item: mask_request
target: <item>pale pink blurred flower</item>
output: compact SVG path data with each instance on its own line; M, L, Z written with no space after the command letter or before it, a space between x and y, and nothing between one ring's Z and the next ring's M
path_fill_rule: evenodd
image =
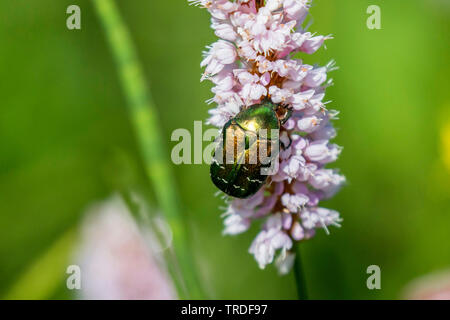
M116 196L107 201L96 205L89 210L82 226L81 241L76 260L81 269L81 299L176 299L176 295L170 278L166 272L161 256L151 251L156 248L157 241L148 230L142 232L135 223L123 201Z
M405 299L412 300L450 300L450 270L444 270L446 271L437 272L429 274L414 280L408 285L404 291L403 296Z

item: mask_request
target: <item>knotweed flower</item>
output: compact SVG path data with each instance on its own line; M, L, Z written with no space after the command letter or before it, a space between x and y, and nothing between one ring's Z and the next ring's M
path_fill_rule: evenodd
M306 240L314 236L316 229L323 227L328 234L328 226L340 226L341 219L338 212L318 206L320 201L332 197L346 180L337 170L325 168L326 165L336 160L341 151L341 147L329 142L337 135L330 120L336 119L338 113L325 107L324 97L326 88L333 83L326 74L336 68L333 61L324 66L304 64L302 60L293 58L295 53L314 54L331 36L314 35L302 27L309 12L310 0L187 0L193 4L206 8L211 14L211 27L220 39L206 49L201 65L205 70L201 80L212 80L214 97L208 101L218 105L209 111L210 116L208 123L220 128L240 111L267 98L274 103L290 107L293 111L291 118L282 125L280 139L283 147L280 152L278 172L270 177L266 185L250 198L230 200L224 216L224 234L232 235L246 232L254 220L265 219L261 230L251 245L249 251L255 258L261 269L275 260L281 273L289 272L295 255L292 251L294 242Z

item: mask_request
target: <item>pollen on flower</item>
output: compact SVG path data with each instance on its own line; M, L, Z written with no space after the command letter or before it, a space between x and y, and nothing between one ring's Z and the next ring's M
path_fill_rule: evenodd
M243 109L268 99L292 110L292 116L281 126L279 162L277 171L267 179L266 185L250 198L229 200L224 216L224 235L234 235L247 231L253 221L264 219L262 229L251 245L249 250L261 269L275 260L281 274L287 273L292 265L295 254L292 250L293 242L304 241L313 237L318 229L324 229L327 234L329 226L339 227L342 220L337 211L320 207L320 201L332 197L345 182L345 177L336 170L327 168L328 163L335 162L342 148L330 142L337 134L332 124L338 113L325 107L330 101L324 101L326 88L334 83L328 77L329 72L337 69L334 60L323 66L305 64L302 60L293 58L295 53L313 54L323 46L326 41L332 39L332 35L322 36L306 31L310 25L303 27L311 5L311 0L187 0L192 4L206 8L211 15L211 27L220 39L207 48L201 66L206 68L201 80L207 79L213 82L213 97L206 102L217 104L209 112L211 116L207 122L220 128Z

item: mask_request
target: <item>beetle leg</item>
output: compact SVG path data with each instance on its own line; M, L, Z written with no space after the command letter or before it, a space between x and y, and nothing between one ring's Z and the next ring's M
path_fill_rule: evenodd
M286 108L286 111L282 119L281 120L281 124L283 125L288 120L289 120L292 115L293 111L292 108Z

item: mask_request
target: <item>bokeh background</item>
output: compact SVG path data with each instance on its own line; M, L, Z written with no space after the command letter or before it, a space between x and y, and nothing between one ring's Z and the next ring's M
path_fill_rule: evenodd
M306 62L323 64L334 58L341 69L331 73L336 85L327 91L330 107L341 111L336 142L345 148L336 165L347 176L348 184L327 206L340 211L344 219L342 229L332 229L329 237L322 231L312 240L302 245L305 273L311 299L397 299L411 280L428 273L450 268L450 45L450 3L445 0L351 0L316 0L311 10L314 22L309 30L336 37L315 55L305 57ZM74 262L71 253L77 241L78 227L87 207L125 187L153 195L145 177L113 59L91 1L61 0L7 0L0 4L0 297L74 299L75 294L65 288L66 266ZM172 131L177 128L193 129L193 120L206 120L208 107L203 101L211 97L209 84L199 82L201 53L204 47L215 40L206 11L190 6L183 0L118 0L118 4L134 41L159 112L159 120L164 130L168 162L174 142L169 141ZM228 299L296 299L294 275L279 277L274 267L261 271L247 250L259 226L238 237L221 237L220 199L213 196L216 191L209 178L207 165L173 165L183 213L188 225L196 264L209 297ZM80 5L82 14L82 31L66 29L66 8L71 4ZM368 30L366 9L371 3L381 6L382 30ZM368 290L366 268L373 264L381 266L381 290Z

